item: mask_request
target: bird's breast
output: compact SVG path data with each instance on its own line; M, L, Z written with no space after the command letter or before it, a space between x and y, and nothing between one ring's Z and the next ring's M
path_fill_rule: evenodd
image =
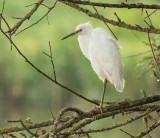
M90 55L89 50L89 46L90 36L88 35L80 35L78 38L79 45L82 52L84 56L88 59L89 59Z

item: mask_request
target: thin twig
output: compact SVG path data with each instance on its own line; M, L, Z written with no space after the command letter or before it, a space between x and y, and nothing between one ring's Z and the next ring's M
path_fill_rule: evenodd
M47 16L47 21L48 25L50 25L49 20L48 13L47 15L46 18Z
M143 19L146 19L147 18L157 11L160 7L159 5L157 8L157 9L152 12Z
M3 17L1 13L0 24L0 28L1 26L1 20L2 18L4 22L7 26L9 30L10 28L10 27L8 23L4 17ZM10 40L12 36L10 32L9 34ZM12 43L11 45L11 51L12 49Z
M111 29L108 25L104 20L102 20L107 27L116 39L118 40L118 39ZM98 11L90 1L90 0L87 1L91 4L93 8L100 17L101 17Z
M134 138L140 138L146 135L153 130L159 126L160 126L160 120L158 121L151 126L149 127L147 131L143 131L137 136Z
M151 50L147 51L133 55L129 56L121 57L124 58L130 58L139 56L152 52L150 51Z
M127 132L121 129L118 129L121 131L126 134L132 138L136 138L134 136Z
M56 84L62 88L65 89L75 95L85 100L86 101L87 101L96 105L99 105L99 103L98 103L93 100L91 100L81 95L75 91L60 83L56 81L42 71L38 68L30 61L29 62L28 58L26 58L24 54L20 51L16 45L12 40L13 39L9 39L11 38L7 35L6 34L2 29L1 27L0 29L1 31L4 36L6 36L6 37L15 48L20 55L24 58L27 63L30 63L28 64L32 67L38 72L44 76L48 79Z
M135 32L136 31L132 31L132 32L137 39L146 45L149 46L150 44L141 39L142 38L138 36ZM154 46L156 47L155 44Z
M52 48L51 50L50 40L49 43L50 55L46 54L48 53L43 52L43 54L44 54L48 57L49 57L50 60L52 65L54 77L55 83L57 81L56 77L56 73L54 64L52 54Z
M10 28L10 27L8 23L5 18L1 15L1 20L2 18L4 22L7 26L9 30Z
M145 19L144 21L151 29L152 27Z
M37 3L34 3L30 4L25 6L25 7L29 7L35 5Z
M148 12L146 10L146 15L147 15L150 23L150 27L153 28L154 28L154 27L150 18L148 15Z
M147 131L148 129L148 121L147 117L145 117L143 118L144 130ZM146 138L152 138L148 132L146 135Z
M148 130L148 120L147 116L152 116L148 114L149 115L144 116L143 119L144 130ZM142 97L147 97L146 94L145 90L141 90ZM147 138L151 138L151 137L148 132L147 137Z
M49 9L51 8L46 5L42 3L41 5L47 8L48 9Z
M137 79L141 78L143 76L151 71L152 71L153 66L152 68L152 66L150 67L144 71L139 75L138 74Z
M139 26L135 26L128 24L124 22L121 22L120 24L120 22L108 19L101 15L95 14L97 13L92 13L90 10L86 9L83 8L78 6L78 5L72 3L64 2L60 0L57 1L59 1L66 5L67 5L75 9L84 13L90 17L97 18L95 19L101 20L105 22L113 25L116 26L124 28L131 30L134 30L142 32L160 34L160 29L146 28L141 27Z
M29 129L32 129L44 127L49 126L54 124L54 120L49 120L47 121L42 122L38 123L36 123L27 125L25 126ZM5 134L13 132L23 131L26 129L22 126L18 126L20 127L16 127L2 128L0 130L0 135L3 134Z
M17 24L9 30L7 31L10 32L13 34L15 33L22 24L22 23L28 19L30 19L30 18L35 12L39 7L41 4L41 2L42 4L44 0L38 0L37 2L30 12L25 15L18 23L17 21Z
M156 59L153 48L150 38L149 31L148 34L148 39L151 47L153 58L154 61L158 71L160 74L160 69L156 60Z
M10 134L5 134L8 136L10 137L8 138L18 138L18 137L14 135L9 133Z
M120 22L121 24L121 20L118 16L116 12L114 12L114 14L116 17L119 23Z
M0 14L0 26L1 28L1 23L3 15L4 8L5 4L5 0L3 0L3 4L1 13Z
M160 5L153 5L155 4L150 5L146 5L142 3L130 4L123 3L119 4L101 3L103 2L91 2L91 3L87 1L75 0L60 0L58 1L63 1L65 2L77 4L88 5L90 6L92 4L94 6L96 6L106 8L106 7L113 8L126 8L130 9L132 8L136 8L140 9L138 8L142 9L140 8L149 9L156 9L160 7Z
M58 0L56 0L54 4L51 8L48 8L48 10L39 20L27 27L23 29L17 33L15 34L17 35L30 28L37 24L47 16L47 21L49 25L48 16L48 15L56 5L56 4Z
M153 69L153 73L154 75L158 82L159 80L160 82L160 79L154 70Z
M21 124L28 133L37 138L38 138L38 135L33 133L26 127L22 121L23 120L8 120L8 123L17 123L17 122L21 123Z
M56 118L54 116L52 111L50 107L49 106L49 110L52 116L52 119L55 120Z
M11 17L14 19L18 19L18 20L23 18L17 17Z
M4 11L5 0L3 0L3 4L1 14L2 16Z
M52 51L50 43L50 42L49 40L50 53L50 57L53 69L55 81L57 81L56 77L56 73L54 64L52 55Z

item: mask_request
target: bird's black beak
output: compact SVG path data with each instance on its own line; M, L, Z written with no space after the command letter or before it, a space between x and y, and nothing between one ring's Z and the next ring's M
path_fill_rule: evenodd
M62 40L63 40L70 37L75 35L82 31L82 29L80 29L68 35L61 39Z

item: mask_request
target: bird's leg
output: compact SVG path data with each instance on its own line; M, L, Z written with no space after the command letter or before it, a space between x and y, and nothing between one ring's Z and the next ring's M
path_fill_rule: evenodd
M103 92L100 105L99 107L101 112L101 116L103 117L103 108L102 110L103 106L103 102L106 89L107 83L107 79L105 79L103 83Z

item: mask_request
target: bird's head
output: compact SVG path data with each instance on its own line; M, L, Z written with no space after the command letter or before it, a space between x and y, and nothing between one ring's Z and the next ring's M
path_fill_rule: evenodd
M86 22L88 23L81 24L76 27L76 31L80 30L78 33L78 35L85 35L90 34L93 29L92 24L91 26L90 22Z
M87 23L81 24L76 27L76 31L68 35L61 40L63 40L69 37L73 36L77 34L78 35L86 35L90 34L93 29L92 25L88 22Z

